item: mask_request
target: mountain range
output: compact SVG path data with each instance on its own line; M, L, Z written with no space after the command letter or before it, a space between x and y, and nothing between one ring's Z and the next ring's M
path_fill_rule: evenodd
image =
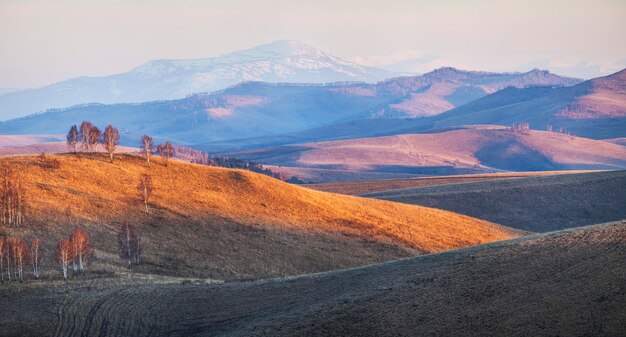
M220 90L244 81L286 82L295 83L322 83L352 81L360 81L373 82L394 76L394 72L359 65L346 61L303 43L296 41L283 40L211 58L188 60L155 60L139 66L125 73L102 77L80 77L60 82L40 88L8 92L0 96L0 120L18 117L52 108L58 108L87 103L130 103L181 98L194 93Z
M479 99L429 119L422 127L431 128L438 128L469 124L487 124L508 125L525 122L529 123L531 128L545 130L549 124L554 128L563 128L568 132L589 138L600 139L622 137L626 135L626 69L605 77L593 79L570 87L553 88L541 87L519 89L515 88L507 88L491 95Z
M125 136L126 145L135 145L135 140L145 133L182 144L202 144L257 137L265 137L323 127L330 127L338 123L365 120L372 120L381 125L392 119L432 116L508 87L526 88L536 86L560 87L580 83L575 79L559 77L546 71L534 70L524 73L492 73L457 70L453 68L444 68L419 76L394 78L373 84L360 83L304 84L276 84L261 82L245 82L221 91L209 94L196 94L183 99L132 104L91 104L50 111L0 123L0 132L10 134L64 134L69 126L87 120L103 126L109 123L120 127Z

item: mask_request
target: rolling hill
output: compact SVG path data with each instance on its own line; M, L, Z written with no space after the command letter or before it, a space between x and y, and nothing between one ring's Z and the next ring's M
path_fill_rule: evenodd
M19 169L24 186L27 208L27 221L23 229L0 227L3 231L29 238L42 237L50 252L57 241L66 236L79 224L92 234L96 253L94 272L109 274L123 267L117 255L116 230L124 221L136 225L142 234L143 262L136 271L140 273L223 279L273 277L344 268L505 239L518 236L521 232L449 212L376 200L338 195L309 190L247 171L218 168L174 161L166 168L158 158L150 169L141 157L121 154L112 164L103 154L48 155L45 162L34 156L0 158L0 166L10 165ZM137 188L142 174L151 174L154 193L148 202L150 213L143 210L143 200ZM55 159L59 165L51 165Z
M368 194L364 196L386 200L432 207L451 211L502 224L511 227L536 232L545 232L609 221L626 219L626 171L614 171L531 177L448 185L400 189Z
M64 153L68 151L67 143L66 143L64 135L0 135L0 156L28 155L46 153L44 154ZM116 151L122 153L138 153L140 149L131 147L118 146ZM99 145L95 151L103 152L104 150Z
M12 293L0 288L0 295L9 305L0 307L0 320L4 333L31 336L76 334L118 336L147 336L155 334L173 336L207 335L240 336L478 336L491 335L514 336L619 336L626 328L626 294L623 287L626 277L623 261L626 257L626 223L620 222L540 235L347 270L281 279L211 285L190 283L186 285L166 280L170 284L104 283L92 284L80 281L52 287L31 286L20 289L20 305L11 306Z
M484 174L475 174L444 176L407 178L387 179L381 179L358 181L336 182L308 184L304 187L325 192L336 193L350 195L359 195L391 191L395 190L422 187L465 183L472 182L511 179L534 176L540 176L594 172L592 171L584 171L569 170L565 171L551 171L517 172L496 173Z
M563 128L574 134L589 138L598 139L622 137L626 136L626 69L608 76L594 79L570 87L554 88L508 88L474 101L425 121L423 127L437 128L471 124L486 124L509 125L516 123L528 122L533 129L545 130L549 123L554 129Z
M352 121L375 120L377 124L388 124L387 117L411 117L436 114L508 86L525 87L540 85L562 86L576 84L578 80L560 77L547 72L535 71L524 73L495 73L473 72L444 68L421 76L395 78L374 84L358 83L305 84L281 84L257 82L247 82L210 94L196 94L183 99L132 104L92 104L54 110L39 114L0 123L0 133L12 134L66 133L70 125L89 120L98 125L114 124L122 130L124 145L135 145L136 139L146 133L161 139L167 138L181 145L198 145L211 151L217 148L206 143L229 143L233 140L252 138L263 138L324 127L332 127L331 135L342 131L333 125Z
M626 167L626 148L612 143L570 136L558 133L538 131L514 132L507 128L492 126L482 126L473 128L422 134L408 134L392 136L291 145L224 153L228 155L265 164L289 167L304 167L322 169L339 169L347 171L428 174L445 174L498 171L536 171L574 169L617 169Z
M288 82L297 83L322 83L342 81L365 81L372 82L392 77L394 73L379 69L362 66L343 60L298 41L276 41L268 44L211 58L188 60L157 60L146 63L124 73L103 77L81 77L64 81L40 88L15 91L0 96L0 120L18 117L52 108L60 108L81 104L97 102L106 104L117 103L133 103L149 101L181 98L194 93L220 90L244 81Z
M624 137L626 128L626 111L623 107L624 97L624 70L609 76L590 80L571 87L554 88L538 86L527 88L508 87L494 93L464 104L454 109L430 117L411 119L365 119L346 121L326 126L260 138L242 138L224 142L211 142L198 146L210 151L231 151L280 145L299 144L311 142L384 136L411 133L430 133L445 129L457 129L476 124L493 124L503 126L529 122L531 129L546 130L549 123L555 131L561 128L575 135L593 139L603 139Z

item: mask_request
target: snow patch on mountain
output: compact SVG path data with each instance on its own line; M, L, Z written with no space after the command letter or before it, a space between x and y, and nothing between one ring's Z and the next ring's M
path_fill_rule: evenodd
M41 88L11 92L0 96L0 120L18 117L52 108L58 108L94 102L105 103L128 103L181 98L194 93L217 91L244 81L284 82L289 83L320 83L354 81L374 82L392 77L397 74L390 71L359 65L336 57L306 44L296 41L277 41L250 49L234 52L217 57L188 60L157 60L148 62L125 73L104 77L83 77L72 79Z

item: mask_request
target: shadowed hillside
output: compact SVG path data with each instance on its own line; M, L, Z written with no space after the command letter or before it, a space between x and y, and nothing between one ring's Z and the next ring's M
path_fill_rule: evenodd
M497 225L444 211L374 200L323 193L302 188L247 171L218 168L173 161L167 169L159 159L149 169L142 157L120 154L112 164L101 154L49 155L47 160L58 160L59 168L49 167L36 156L2 158L0 165L21 165L27 208L25 229L1 228L21 236L42 238L51 252L54 244L63 237L67 237L77 224L83 225L92 236L96 250L95 268L107 273L122 265L117 256L116 230L122 222L134 223L142 234L143 260L137 272L224 279L270 277L350 267L429 252L434 252L514 237L519 233ZM153 182L153 196L148 200L149 214L144 211L142 196L138 190L140 176L145 173L150 174Z
M500 170L511 171L538 171L572 169L613 169L626 167L626 148L612 143L570 136L554 132L533 131L514 132L507 128L491 126L482 126L473 128L424 134L406 134L394 136L280 146L260 149L231 152L225 155L266 164L294 167L304 167L322 169L339 169L347 171L442 175L469 173L491 172Z
M596 139L622 137L626 136L626 69L617 73L604 77L593 79L571 87L555 88L540 87L523 89L511 88L505 89L488 96L481 98L422 122L421 128L436 128L456 126L470 124L486 124L509 125L515 123L528 122L533 129L545 130L549 123L554 128L564 128L568 131L579 136Z
M581 173L586 171L540 171L538 172L500 173L484 174L474 174L451 176L423 177L416 178L394 179L386 179L346 182L310 184L304 185L307 188L327 192L351 195L358 195L390 191L394 190L421 187L464 183L482 181L487 181L503 179L509 179L536 176Z
M151 284L92 287L65 285L58 288L28 287L20 290L21 304L9 313L10 306L0 306L0 320L4 333L40 336L44 331L53 336L81 332L88 335L131 336L166 335L171 336L207 335L244 336L489 336L619 336L626 330L626 294L623 287L626 277L623 261L626 257L626 223L622 222L530 237L348 270L284 279L214 285ZM9 292L0 290L0 296L9 299ZM20 317L18 326L14 317Z
M369 197L439 208L495 222L511 227L536 232L543 232L588 225L601 222L613 221L626 218L626 171L615 171L573 174L491 181L418 188L410 188L370 194L366 194Z

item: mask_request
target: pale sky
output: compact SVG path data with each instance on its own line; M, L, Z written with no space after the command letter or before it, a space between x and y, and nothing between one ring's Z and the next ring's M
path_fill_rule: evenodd
M339 57L348 58L415 51L436 55L476 70L509 70L541 60L548 60L554 64L572 64L583 63L606 66L608 72L626 61L626 0L578 0L462 1L444 0L422 1L319 0L309 1L283 0L249 1L244 0L202 1L178 0L109 1L95 0L72 1L68 0L0 0L0 87L20 88L35 87L82 75L99 76L127 71L149 60L167 58L181 59L210 57L283 39L300 40Z

